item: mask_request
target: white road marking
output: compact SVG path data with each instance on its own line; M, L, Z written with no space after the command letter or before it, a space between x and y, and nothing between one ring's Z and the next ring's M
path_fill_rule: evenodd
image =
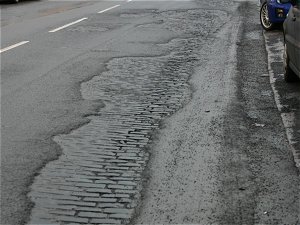
M103 13L110 10L120 6L121 5L116 5L111 7L98 12L99 14L102 13Z
M55 32L56 32L70 26L78 23L84 20L89 19L87 18L84 18L80 19L65 25L58 28L54 29L48 32L52 33Z
M133 0L127 0L127 2L131 2Z
M14 48L18 47L27 43L29 43L29 41L23 41L21 42L20 42L16 44L10 46L2 49L0 49L0 53L10 50Z

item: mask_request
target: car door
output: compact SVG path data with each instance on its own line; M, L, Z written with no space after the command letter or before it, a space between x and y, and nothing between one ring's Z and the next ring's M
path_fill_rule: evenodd
M292 7L289 11L288 15L284 23L285 42L287 50L287 52L290 63L295 64L294 56L295 54L295 38L293 34L294 34L295 24L293 20L294 16L294 13Z
M299 0L295 6L294 6L292 10L293 12L293 17L292 19L294 23L294 33L293 35L295 39L295 51L294 49L295 63L296 69L298 70L298 74L300 74L300 2Z

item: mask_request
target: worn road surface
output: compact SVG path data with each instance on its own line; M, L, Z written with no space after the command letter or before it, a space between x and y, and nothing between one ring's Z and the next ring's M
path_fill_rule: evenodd
M1 4L1 224L220 224L300 224L299 159L299 83L288 85L282 82L282 71L280 56L282 39L279 31L266 34L259 26L257 1L204 0L190 1L24 1L17 5Z

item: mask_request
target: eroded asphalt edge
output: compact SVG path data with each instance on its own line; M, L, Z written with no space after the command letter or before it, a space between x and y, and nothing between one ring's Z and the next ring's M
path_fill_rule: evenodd
M223 146L218 151L222 152L219 165L219 175L218 179L212 174L208 183L216 183L212 189L203 189L204 198L197 192L193 193L193 198L186 202L181 197L190 187L184 183L191 178L181 177L183 189L174 187L171 182L176 185L179 181L178 171L169 173L160 180L154 175L148 185L148 189L144 195L144 202L140 208L140 213L135 222L150 224L164 223L168 224L185 223L198 223L205 224L209 223L236 224L299 224L299 179L297 171L293 164L293 158L288 146L284 130L272 95L272 91L268 81L263 75L268 72L266 52L261 50L265 48L260 26L257 22L256 5L244 3L240 8L241 17L245 21L239 34L237 75L235 80L237 89L236 95L228 109L228 113L224 120L217 118L211 121L211 135L218 139L216 130L223 129ZM171 166L171 170L175 168L171 161L178 163L185 160L184 156L173 145L173 150L163 143L158 141L156 148L157 160L153 160L152 169L158 166L163 167L164 162L170 162L164 168ZM199 156L199 152L185 148L195 148L194 143L187 146L184 139L187 135L181 130L177 132L184 136L178 143L187 155ZM163 158L160 153L162 149L183 157L179 160L173 159L167 159L159 163ZM167 129L161 132L160 137L168 137L173 124L180 123L180 115L178 119L167 121ZM211 159L207 154L218 155L218 153L209 153L211 149L206 145L203 153L207 160L215 159L213 155ZM195 176L194 186L203 187L201 180L201 175ZM205 193L213 193L209 202L205 197ZM198 205L190 211L190 205L194 204L198 198ZM255 122L267 125L263 128L255 126ZM212 160L208 170L216 170ZM206 174L205 170L198 170L199 174ZM203 146L199 146L197 150L202 151ZM204 162L200 159L198 163L206 163L204 158ZM217 184L217 180L221 180L222 184ZM211 212L210 206L215 206ZM207 129L206 125L201 129ZM198 135L202 132L194 132ZM204 125L200 122L196 124Z

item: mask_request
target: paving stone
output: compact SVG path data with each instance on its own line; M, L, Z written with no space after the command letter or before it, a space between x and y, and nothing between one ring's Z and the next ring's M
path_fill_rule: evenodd
M74 191L79 191L83 190L79 187L69 186L59 186L58 189L62 190L66 190L70 192L70 193Z
M130 195L128 194L115 194L115 197L118 198L130 198ZM103 195L103 197L104 197L104 196Z
M119 170L111 169L106 170L113 173L119 173L120 174L125 173L123 172L127 170Z
M104 194L102 195L101 196L101 197L108 198L130 198L130 195L126 194Z
M106 166L105 169L119 170L122 170L120 171L124 170L128 170L129 168L130 167L126 167L112 166Z
M66 201L62 201L58 202L58 204L63 205L67 205L82 206L88 206L93 207L97 204L96 203L90 202L74 201L70 201L64 200Z
M95 183L98 184L98 183L101 184L117 184L117 182L115 181L104 179L100 179L102 180L95 180Z
M87 191L85 192L94 193L110 193L113 191L111 189L97 188L90 188L85 190Z
M127 214L111 214L110 213L109 218L122 219L130 219L131 216Z
M117 181L122 181L120 180L128 181L132 181L137 178L134 178L134 175L129 175L128 173L127 177L113 177L110 179Z
M137 154L135 153L129 153L128 151L125 153L117 153L117 156L126 157L137 157Z
M118 185L108 185L108 188L113 189L122 189L129 190L134 188L132 186Z
M68 222L83 223L88 223L88 219L87 218L83 218L68 216L59 216L58 218L57 216L57 221Z
M103 213L87 212L81 212L77 215L80 217L91 218L106 218L107 216L108 215Z
M121 203L131 203L132 201L132 199L126 198L122 198L118 201Z
M123 185L135 186L138 184L136 182L128 181L118 181L118 184Z
M93 183L77 183L74 185L78 187L91 188L105 188L106 185L102 184L98 184L97 182L97 184Z
M94 174L92 175L87 175L77 174L72 178L85 179L83 180L88 180L93 182L93 180L98 179L99 179L99 176ZM98 172L97 170L96 174ZM88 183L90 183L89 181Z
M92 202L99 202L108 203L117 202L117 199L115 198L100 198L102 197L98 198L93 198L87 197L83 199L85 200L83 201Z
M76 211L80 211L95 212L101 212L104 210L102 208L88 207L76 207L75 209Z
M73 192L72 194L73 196L88 197L99 197L100 196L99 193L95 193L83 192Z
M134 168L135 171L130 172L130 171L125 172L120 176L124 178L126 177L130 177L135 178L136 177L140 177L141 175L142 174L136 172L140 169L138 168Z
M107 160L107 162L112 163L125 163L128 161L124 160L119 160L116 159L112 160Z
M52 199L67 200L79 201L81 198L76 196L60 195L55 195L51 197Z
M132 157L126 156L118 156L118 159L131 161L135 161L134 162L138 160L142 160L142 158L137 156ZM134 167L132 165L134 164L130 164L127 166L132 167ZM125 165L125 163L121 164L119 164L120 166ZM139 163L138 165L140 166Z
M86 167L85 169L86 171L95 172L100 172L98 173L104 172L102 173L106 172L106 170L101 168Z
M74 216L76 212L75 211L65 210L51 210L50 213L52 214L61 215L64 216L62 215L67 216Z
M50 205L45 206L46 209L48 209L48 211L53 210L55 207L55 210L72 210L76 208L76 206L74 205L54 205L56 206Z
M110 173L106 172L108 173L101 173L101 176L111 177L120 176L120 174L118 173Z
M106 198L114 198L117 196L114 194L102 194L101 197Z
M121 221L120 220L110 219L92 219L90 222L93 224L121 224Z
M131 215L133 211L132 209L118 208L108 208L104 209L105 214L106 213L121 214L126 214Z
M124 190L118 189L114 191L117 193L131 194L136 194L137 192L137 190Z
M125 150L125 152L131 151L134 152L141 152L141 149L136 147L122 147L123 150Z
M139 167L142 165L135 163L120 163L119 166L124 166L127 167L125 166L130 167ZM122 159L124 159L123 157Z

